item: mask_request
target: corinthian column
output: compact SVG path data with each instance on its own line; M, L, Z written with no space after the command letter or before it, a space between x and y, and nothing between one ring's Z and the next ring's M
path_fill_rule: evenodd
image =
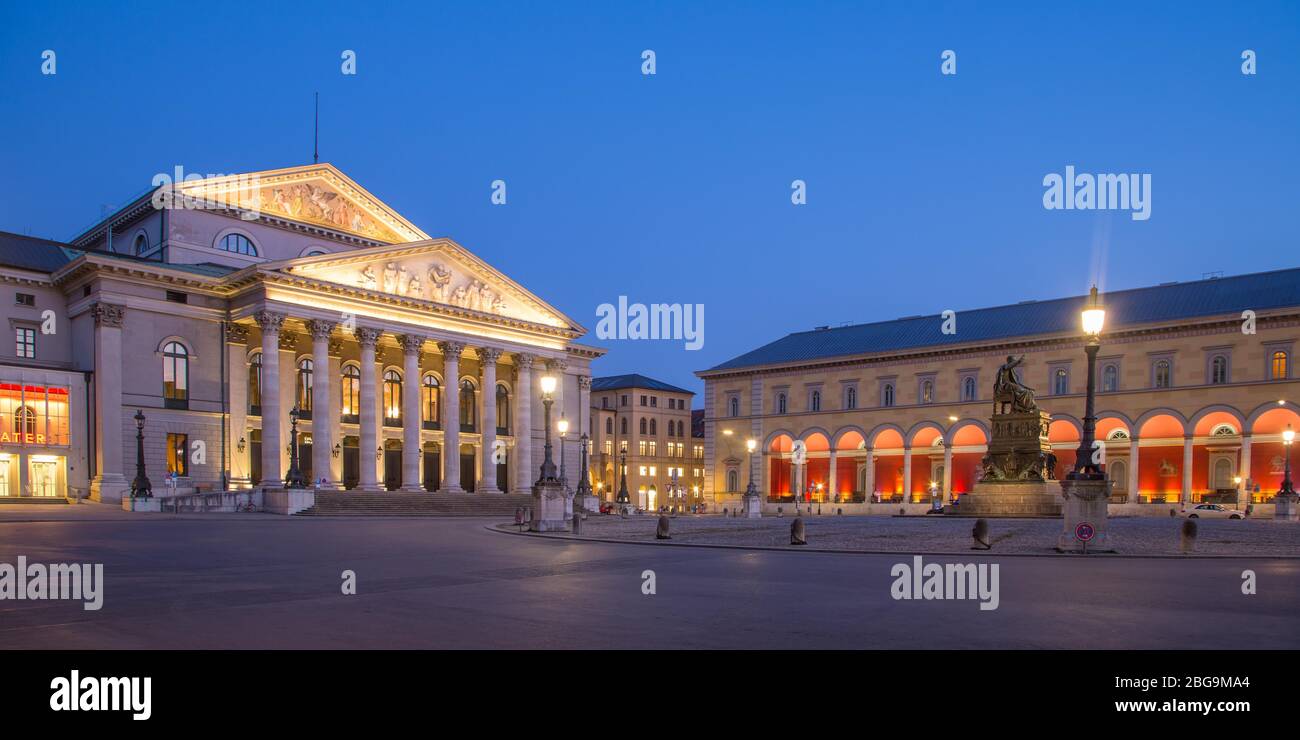
M229 394L229 424L227 440L227 448L230 462L227 488L236 490L247 489L250 485L250 476L247 441L248 381L249 372L247 354L248 329L245 325L229 324L226 328L226 357ZM244 451L240 450L240 440L244 440Z
M282 412L280 394L280 331L285 318L284 314L264 310L256 312L253 318L262 331L262 379L261 384L262 454L262 476L260 485L264 488L278 488L283 486L282 451L285 444L282 434L281 422Z
M402 491L413 492L424 492L420 476L420 465L423 454L421 447L420 374L420 353L426 337L410 334L397 337L404 354L404 367L402 409L403 444L402 461Z
M442 492L450 493L465 493L464 489L460 486L460 468L459 435L460 427L459 370L459 360L465 346L460 343L443 341L438 344L444 359L444 376L446 383L446 389L444 401L444 427L443 464L444 468Z
M337 323L330 321L312 320L307 322L307 327L312 337L313 348L312 403L312 463L313 477L318 481L324 478L325 482L318 487L325 490L336 490L341 488L339 482L331 478L331 462L335 428L331 422L331 408L335 403L330 391L332 378L329 350L330 337Z
M359 478L357 490L371 492L379 490L375 457L378 441L378 423L376 392L376 344L382 332L376 328L358 327L353 331L359 345L360 352L359 427Z
M481 438L482 442L480 454L481 466L480 487L484 493L500 493L497 478L494 446L496 441L497 416L496 411L496 365L502 353L499 349L484 347L477 350L479 359L481 379L480 406Z
M521 494L530 494L535 475L532 463L532 437L531 410L532 368L535 359L533 355L517 353L513 355L515 388L514 426L513 433L515 439L514 492Z

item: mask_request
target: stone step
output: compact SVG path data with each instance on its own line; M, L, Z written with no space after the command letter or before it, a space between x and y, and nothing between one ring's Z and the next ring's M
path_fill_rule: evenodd
M65 505L70 502L64 497L48 496L0 496L0 505L10 504L11 505L27 505L31 504L40 505Z
M531 495L507 494L455 494L433 493L325 491L316 493L315 505L297 514L301 516L500 516L513 517L516 509L532 507Z

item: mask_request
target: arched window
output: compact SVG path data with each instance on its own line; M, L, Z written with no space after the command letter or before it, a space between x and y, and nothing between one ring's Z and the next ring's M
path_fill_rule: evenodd
M1227 380L1228 363L1226 357L1222 355L1215 355L1211 361L1210 384L1225 384Z
M853 386L846 389L845 407L848 409L857 409L857 390Z
M383 373L383 404L385 420L389 421L400 422L402 405L402 376L398 371L389 369Z
M613 435L613 430L614 426L612 417L606 418L606 435Z
M308 418L312 409L313 359L305 358L298 362L296 384L296 401L299 411L308 414L303 418Z
M1053 395L1063 395L1068 394L1069 390L1068 385L1068 371L1062 368L1059 368L1054 371L1053 378Z
M1169 388L1171 377L1171 365L1169 361L1161 359L1154 364L1154 388Z
M261 397L262 357L261 352L256 352L250 358L248 376L248 385L247 389L250 412L254 415L260 415Z
M496 406L497 416L496 423L499 430L506 430L502 432L507 434L510 427L510 413L509 392L504 384L498 384L496 388Z
M729 415L733 417L739 416L739 398L734 397L729 400Z
M929 380L925 380L922 384L921 389L921 403L926 404L933 403L934 399L934 389L933 382Z
M341 396L342 400L341 413L342 417L359 417L360 405L359 401L360 371L359 367L355 365L347 365L342 368Z
M438 378L433 373L427 373L422 377L421 392L421 403L422 425L428 427L436 425L440 420L439 414L440 386Z
M147 235L143 233L139 233L134 239L133 252L137 256L145 254L149 249L149 241Z
M628 435L628 419L629 418L625 417L620 420L621 435Z
M472 380L464 379L460 385L460 422L463 428L474 428L477 420L476 397L476 387Z
M647 419L643 417L639 421L639 432L642 436L647 434Z
M963 381L963 400L968 401L974 401L977 397L977 385L974 377L966 377Z
M809 407L811 411L821 411L821 395L819 390L813 390L810 395Z
M219 248L226 251L251 256L258 256L257 250L249 238L240 234L232 233L223 237L219 243Z
M882 406L890 407L894 406L895 398L895 393L893 384L884 384L882 391Z
M1113 364L1109 364L1104 367L1102 375L1102 392L1113 392L1117 390L1118 386L1118 370L1117 366Z
M37 415L34 409L28 406L21 406L14 410L14 423L13 428L24 435L35 435L37 431Z
M787 413L787 396L784 392L777 395L777 412L775 413L782 414Z
M169 407L186 407L188 400L188 351L184 345L174 340L165 344L163 348L163 376L165 405Z
M1276 351L1271 354L1270 369L1270 377L1275 380L1286 379L1288 376L1288 354L1284 351Z
M739 490L738 485L738 472L733 469L728 471L727 476L727 492L733 492Z
M649 434L653 436L653 435L657 435L657 423L655 419L650 419L649 424Z

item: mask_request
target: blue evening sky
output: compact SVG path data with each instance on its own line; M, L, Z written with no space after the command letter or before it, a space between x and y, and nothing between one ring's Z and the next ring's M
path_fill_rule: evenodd
M6 3L0 18L0 229L64 240L177 165L194 172L233 173L310 163L313 91L321 91L321 158L334 164L429 233L455 239L593 331L583 341L610 349L595 374L638 372L701 391L694 373L799 329L1083 293L1095 273L1107 289L1298 266L1300 223L1300 13L1297 3L1072 3L658 2L332 3ZM1141 222L1117 211L1046 211L1041 179L1072 164L1082 172L1149 172L1153 181L1151 220ZM692 353L679 341L605 341L595 338L596 306L623 296L641 303L704 303L705 347ZM342 50L357 51L358 75L340 74ZM508 205L490 204L490 182L507 182ZM1242 50L1258 52L1258 75L1240 73ZM807 181L808 205L791 205L790 183ZM57 52L57 76L39 74L44 49ZM940 53L957 52L957 75L940 75ZM657 52L657 75L640 74L643 49Z

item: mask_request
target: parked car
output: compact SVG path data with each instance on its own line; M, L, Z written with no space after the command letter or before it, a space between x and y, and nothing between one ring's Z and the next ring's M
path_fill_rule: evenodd
M1245 515L1242 511L1235 509L1228 508L1219 504L1202 503L1185 512L1186 518L1213 518L1244 519Z

